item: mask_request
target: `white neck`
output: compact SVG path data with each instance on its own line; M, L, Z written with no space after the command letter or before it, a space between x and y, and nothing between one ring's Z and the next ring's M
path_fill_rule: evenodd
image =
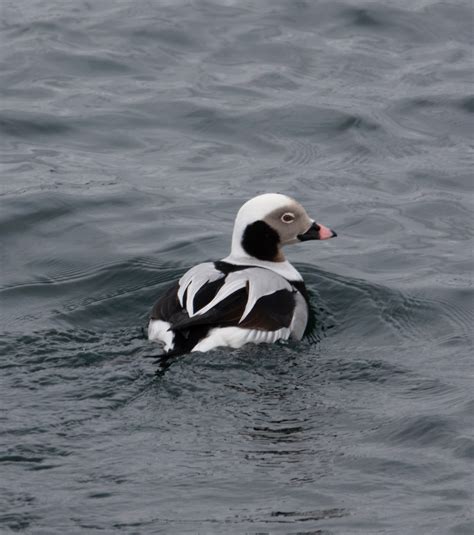
M268 269L280 275L290 281L301 281L303 280L301 275L291 263L286 260L282 262L275 262L260 260L248 255L242 250L242 254L234 254L234 248L232 248L232 253L221 261L236 265L246 265L260 267Z

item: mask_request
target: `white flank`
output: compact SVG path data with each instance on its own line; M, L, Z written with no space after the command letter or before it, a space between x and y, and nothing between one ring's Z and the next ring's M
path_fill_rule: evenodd
M308 306L302 294L299 291L295 293L295 307L291 324L290 325L291 336L293 339L300 340L302 339L305 331L308 320Z
M284 328L274 331L268 331L245 329L238 327L224 327L220 328L214 328L210 330L208 335L194 346L191 352L205 352L218 347L226 347L239 348L248 343L252 343L256 344L263 343L272 343L278 340L287 340L291 334L289 328Z

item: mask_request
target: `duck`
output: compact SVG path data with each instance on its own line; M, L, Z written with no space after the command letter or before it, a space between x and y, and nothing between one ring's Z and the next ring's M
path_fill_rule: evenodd
M326 240L337 236L336 232L310 218L303 206L291 197L278 193L265 193L252 198L243 204L237 213L233 229L230 255L220 260L201 263L191 268L177 281L173 282L159 298L151 310L148 326L148 339L161 344L165 356L172 356L195 352L207 352L219 347L239 348L246 344L274 343L283 340L301 340L307 328L310 308L309 298L302 276L283 254L283 247L312 240Z

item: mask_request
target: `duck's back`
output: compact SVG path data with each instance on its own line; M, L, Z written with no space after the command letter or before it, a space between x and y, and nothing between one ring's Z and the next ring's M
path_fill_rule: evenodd
M236 265L221 261L200 264L192 268L176 283L169 288L153 307L148 330L149 339L162 341L165 351L177 354L193 351L206 351L219 346L239 347L249 342L258 343L290 338L301 339L305 330L308 318L308 306L306 302L304 285L301 281L293 282L270 270L260 267Z

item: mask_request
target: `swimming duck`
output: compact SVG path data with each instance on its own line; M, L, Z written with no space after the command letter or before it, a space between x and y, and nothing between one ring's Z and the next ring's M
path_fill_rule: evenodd
M310 240L325 240L336 236L335 232L310 218L300 203L285 195L274 193L267 193L250 199L238 211L234 225L230 255L219 261L202 263L190 269L160 297L152 309L148 329L148 339L163 343L164 350L169 356L192 352L205 352L220 346L238 348L247 343L270 343L291 338L299 341L303 336L308 322L309 308L308 296L302 276L284 257L282 246Z

